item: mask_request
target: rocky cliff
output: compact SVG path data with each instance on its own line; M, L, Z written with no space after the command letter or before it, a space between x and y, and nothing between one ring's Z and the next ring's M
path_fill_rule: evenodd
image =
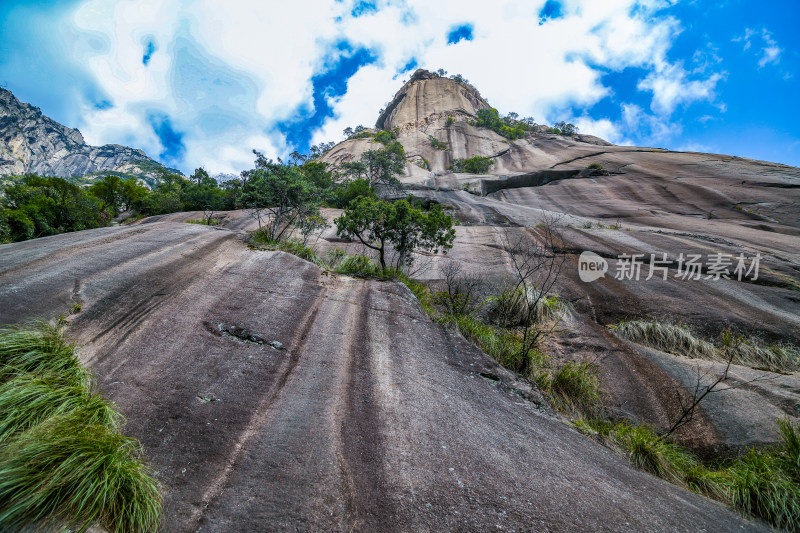
M419 69L397 93L376 121L376 129L395 130L406 151L408 162L405 182L425 183L430 179L452 183L470 178L465 175L452 176L450 169L453 160L478 156L491 158L494 163L488 173L492 175L503 175L524 172L534 168L546 168L560 161L558 152L577 144L594 149L600 146L611 146L608 142L590 135L576 135L567 137L546 133L547 126L539 126L533 133L522 139L510 140L487 128L479 128L471 124L479 110L491 107L474 86L466 82L444 77ZM352 139L339 144L321 159L332 164L357 159L363 151L381 146L364 139Z
M449 259L435 258L434 262L456 261L478 277L499 280L511 274L503 247L506 226L529 233L532 240L544 217L558 221L569 266L562 272L559 292L573 302L576 318L567 337L558 342L566 360L597 361L608 404L617 415L664 429L675 416L675 390L682 385L691 388L697 362L648 350L610 335L606 325L636 317L683 323L713 338L726 328L756 336L765 346L779 341L800 344L797 289L800 272L799 168L723 155L615 145L590 135L558 135L541 126L513 141L469 123L487 103L472 86L419 70L399 91L377 122L377 129L395 130L409 160L401 180L409 193L448 205L460 223ZM736 389L707 400L705 412L681 436L699 450L760 444L777 439L774 419L798 414L797 375L787 378L775 375L750 385L751 369L737 369ZM711 279L707 275L691 282L680 279L680 254L761 257L761 272L757 280ZM369 137L343 141L321 158L332 164L357 159L363 151L383 147ZM578 254L590 250L607 259L609 274L591 283L584 283L578 277ZM485 174L458 173L448 169L455 158L487 157L494 161ZM619 278L624 254L645 258L640 279ZM671 260L667 278L646 280L651 255ZM442 273L434 266L425 273L435 282ZM707 376L716 376L723 370L715 368Z
M150 185L156 184L160 172L167 169L161 164L147 156L143 151L115 144L109 144L98 147L87 145L80 131L65 126L44 115L39 108L19 101L10 91L0 88L0 175L19 175L29 173L61 177L80 177L105 172L112 172L136 176ZM168 169L174 173L178 170Z
M136 224L76 232L0 246L0 324L22 324L34 318L69 314L66 328L103 391L127 415L127 431L141 441L165 488L163 531L531 531L761 531L767 529L716 503L629 467L627 460L578 433L549 410L536 390L453 332L429 320L414 296L403 285L339 275L285 253L248 250L240 233L259 227L245 211L219 213L221 227L182 223L202 213L176 213L145 219ZM665 430L680 415L681 399L726 373L727 389L707 396L693 420L674 437L711 456L777 441L776 419L799 420L800 374L684 357L625 340L606 325L641 318L683 324L710 339L727 330L773 343L800 343L800 168L726 156L611 145L593 137L552 135L541 129L513 142L467 122L486 102L470 87L420 71L400 91L378 121L379 128L395 129L412 161L430 160L431 171L410 162L402 181L410 193L448 205L457 222L455 244L446 256L431 256L415 276L439 288L448 260L476 278L499 287L514 273L507 242L540 243L543 220L553 221L561 242L551 250L565 259L555 291L567 305L563 322L543 345L555 365L575 360L597 366L606 414ZM707 266L698 279L680 279L681 256L741 255L762 258L759 278L710 278ZM379 144L368 137L341 142L321 159L330 163L351 160ZM591 250L608 262L608 274L590 283L579 279L580 252ZM484 176L447 171L450 158L488 156L496 162ZM343 242L330 227L314 245L321 256L334 247L362 253L361 244ZM641 254L641 276L617 276L624 256ZM649 259L666 255L666 275L647 279ZM448 143L448 151L435 148L427 135ZM324 210L330 221L341 211Z

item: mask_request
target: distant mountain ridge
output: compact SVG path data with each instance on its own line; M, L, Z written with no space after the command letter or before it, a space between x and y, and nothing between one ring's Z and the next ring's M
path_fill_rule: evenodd
M80 130L67 127L44 115L39 108L19 101L9 90L0 88L0 175L19 175L29 173L66 178L88 176L106 173L113 173L137 177L152 186L158 183L160 174L165 170L180 174L178 170L168 168L148 156L141 150L115 144L108 144L97 147L86 144Z

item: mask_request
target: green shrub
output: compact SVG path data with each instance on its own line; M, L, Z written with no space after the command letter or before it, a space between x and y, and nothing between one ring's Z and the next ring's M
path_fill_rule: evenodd
M342 209L347 208L352 201L359 198L366 197L376 198L374 191L370 184L368 179L354 179L336 187L333 192L332 203L334 207Z
M3 231L2 242L21 241L33 238L36 230L36 226L29 216L24 212L18 209L10 209L4 211Z
M0 220L4 235L0 236L4 240L19 241L48 235L99 227L103 225L108 213L103 210L99 201L80 186L58 177L41 177L33 174L29 174L14 182L0 186Z
M445 151L449 150L449 145L446 143L439 140L435 137L431 135L428 135L431 146L439 150L443 150Z
M493 108L487 108L478 110L477 117L471 124L477 127L482 127L490 129L502 136L512 140L524 137L527 132L533 129L532 125L515 119L516 114L501 118L497 110Z
M450 116L448 116L445 123L445 127L448 127L454 124L455 122L455 121L454 117Z
M376 134L374 138L377 142L381 143L387 146L398 137L398 130L394 129L393 130L381 131Z
M587 166L587 169L602 170L603 170L604 167L601 164L597 163L592 163Z
M494 163L493 159L480 156L475 156L467 159L453 159L450 169L456 172L470 173L475 174L487 174L489 169Z

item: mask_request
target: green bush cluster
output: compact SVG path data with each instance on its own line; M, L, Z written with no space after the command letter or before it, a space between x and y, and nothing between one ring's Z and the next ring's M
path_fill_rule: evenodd
M120 434L122 418L113 405L102 398L94 389L91 377L81 366L73 347L66 342L57 328L41 323L33 329L0 329L0 470L0 531L81 530L97 524L112 533L152 532L157 530L161 508L159 486L151 470L142 460L142 452L138 441Z
M435 137L429 134L429 141L432 147L436 148L438 150L448 151L450 146L446 143L439 140Z
M41 177L34 175L27 175L19 181L3 187L0 196L0 243L18 241L65 232L100 227L110 217L102 208L102 202L79 186L60 178Z
M559 135L568 136L576 135L579 132L578 127L573 124L562 121L555 123L553 127L547 129L547 132Z
M387 146L398 138L399 130L395 128L391 130L382 130L374 135L374 139L378 142Z
M510 140L518 139L524 137L528 132L533 130L533 120L516 120L516 113L501 118L498 111L492 107L478 110L476 119L470 122L473 126L487 128Z
M480 156L474 156L467 159L454 159L451 164L450 169L455 172L459 172L477 174L487 174L490 167L495 163L493 159Z

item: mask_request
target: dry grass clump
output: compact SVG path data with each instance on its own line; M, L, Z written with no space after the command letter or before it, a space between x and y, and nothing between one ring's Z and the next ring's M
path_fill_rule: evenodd
M498 295L488 299L487 316L490 322L506 328L521 327L536 323L542 323L559 319L565 310L565 304L558 296L543 294L538 289L534 288L505 287Z
M622 321L610 327L619 335L628 340L666 352L687 357L714 360L719 359L719 355L714 345L697 337L685 326L651 320Z
M652 320L633 320L620 322L609 327L618 335L628 340L675 355L718 361L726 361L730 359L732 363L758 369L787 373L800 370L800 348L789 344L768 344L757 337L736 336L729 330L723 331L715 343L696 336L687 326Z

